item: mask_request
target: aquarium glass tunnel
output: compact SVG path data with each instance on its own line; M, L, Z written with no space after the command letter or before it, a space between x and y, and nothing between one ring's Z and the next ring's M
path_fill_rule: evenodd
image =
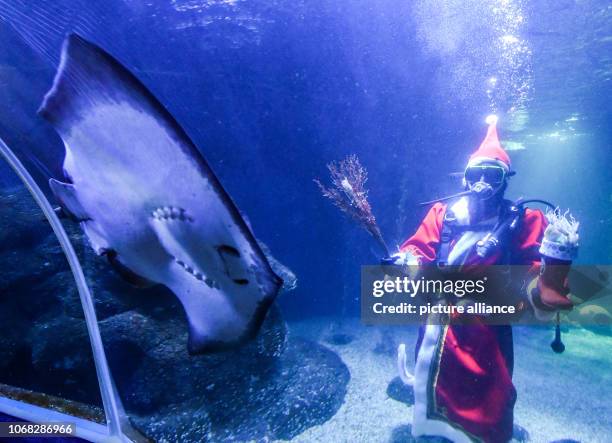
M607 442L612 440L612 105L612 2L587 0L0 0L0 442L360 442Z

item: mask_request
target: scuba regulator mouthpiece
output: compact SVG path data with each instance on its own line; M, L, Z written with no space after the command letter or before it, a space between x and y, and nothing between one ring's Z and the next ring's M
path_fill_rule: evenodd
M489 183L482 181L478 181L471 185L470 188L471 194L481 199L487 199L493 196L495 192L493 188Z

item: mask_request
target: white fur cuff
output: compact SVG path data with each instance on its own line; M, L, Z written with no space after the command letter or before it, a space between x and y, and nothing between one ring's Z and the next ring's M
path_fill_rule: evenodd
M567 261L571 261L577 256L579 240L578 230L579 224L567 210L563 215L558 208L553 211L548 211L546 215L549 224L546 228L541 246L539 252L543 255L549 257Z

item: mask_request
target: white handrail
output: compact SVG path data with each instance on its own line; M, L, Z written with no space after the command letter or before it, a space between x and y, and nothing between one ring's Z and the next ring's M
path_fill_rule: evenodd
M92 297L81 266L70 240L55 212L42 191L33 178L1 137L0 140L0 152L5 159L23 182L43 212L51 226L66 256L76 283L84 313L89 336L103 404L110 436L129 443L122 431L122 420L125 416L119 399L115 390L102 342L96 316Z

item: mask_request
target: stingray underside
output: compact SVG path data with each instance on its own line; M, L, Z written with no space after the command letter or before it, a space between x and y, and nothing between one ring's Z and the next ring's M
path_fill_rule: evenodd
M194 353L214 351L238 345L256 334L283 282L272 270L249 227L197 148L173 117L136 77L105 51L72 33L65 41L60 65L52 88L47 94L39 111L55 128L65 144L64 172L71 183L62 183L52 179L50 185L62 206L78 220L96 252L110 255L119 267L145 282L164 284L174 292L183 304L189 323L189 350Z

